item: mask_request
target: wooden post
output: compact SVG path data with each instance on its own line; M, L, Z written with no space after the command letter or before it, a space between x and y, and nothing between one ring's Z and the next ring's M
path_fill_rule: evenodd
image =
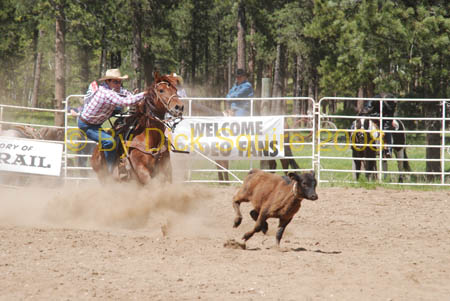
M261 95L262 98L266 97L270 97L271 78L262 78ZM262 100L261 103L261 115L266 115L266 116L270 114L271 106L270 100ZM270 169L269 160L261 160L260 163L260 168L263 169Z
M271 78L262 78L262 82L261 95L262 98L266 97L270 97ZM271 109L271 105L270 100L262 100L261 103L261 115L269 115Z

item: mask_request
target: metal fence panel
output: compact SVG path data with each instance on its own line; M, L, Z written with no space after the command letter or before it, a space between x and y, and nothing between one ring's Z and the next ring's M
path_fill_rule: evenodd
M377 154L376 158L371 157L364 161L372 160L376 161L376 170L362 170L364 175L376 174L378 183L409 185L424 185L445 186L450 185L450 156L449 149L450 135L448 118L449 112L448 108L450 100L446 99L364 98L324 97L318 102L319 110L318 117L319 121L317 154L318 162L318 179L320 183L331 182L339 182L356 183L355 178L354 161L352 157L351 146L361 149L371 147L375 148ZM397 158L395 150L392 158L383 158L383 149L389 145L380 145L380 137L375 144L366 143L357 144L349 138L356 130L350 127L352 121L362 117L354 114L330 113L326 108L330 107L330 103L338 101L341 105L345 102L352 102L355 108L354 102L367 100L397 101L397 112L395 117L385 117L381 111L381 117L364 117L373 121L378 124L382 124L384 120L391 121L398 125L402 122L405 126L405 131L391 130L382 130L380 134L390 133L394 135L404 134L407 141L403 144L394 145L393 147L404 148L407 158ZM434 106L436 110L434 116L425 117L421 109L424 104ZM332 122L336 125L336 129L324 129L319 126L325 122ZM432 158L428 154L433 149L440 149L438 158ZM439 162L438 171L429 169L432 162ZM411 167L411 171L400 169L399 164L407 164Z
M288 160L292 160L299 161L299 168L285 168L277 169L275 160L268 160L260 161L260 164L253 160L246 160L216 161L206 157L200 153L191 153L190 155L180 154L181 155L173 154L172 156L177 166L184 165L181 169L184 169L183 178L186 182L217 183L240 183L252 168L260 168L266 171L272 172L305 171L314 169L315 161L314 154L316 145L312 142L315 140L314 107L315 103L312 98L304 97L284 97L280 98L233 98L233 100L249 101L250 112L249 116L260 116L264 106L274 107L274 104L278 102L280 107L303 107L305 114L295 114L287 115L269 110L271 116L282 116L284 119L285 127L284 131L285 139L285 151L287 146L293 152L289 156L285 156L285 163L288 164ZM196 117L212 117L210 116L223 117L230 113L227 109L230 98L184 98L185 105L188 109L185 118Z
M40 130L44 128L65 130L65 127L56 126L47 124L45 119L49 119L54 120L54 114L59 113L64 113L66 110L27 107L10 105L0 104L0 132L11 127L19 127L25 129L31 129L30 136L38 137L38 141L50 143L64 144L64 141L49 140L40 136L41 132ZM0 176L0 185L12 187L17 187L27 185L38 182L42 185L53 186L60 184L63 177L58 178L54 176L38 175L22 173L1 171ZM61 174L64 175L64 170L66 169L67 159L63 152L61 164L62 169ZM21 137L20 140L37 140L25 137ZM43 116L45 118L39 118Z
M356 183L351 147L376 147L378 155L374 158L368 158L363 160L376 162L376 170L361 170L362 181L366 181L364 175L374 174L378 183L409 185L421 185L450 186L450 99L380 99L384 101L396 100L399 104L396 117L371 117L377 124L385 120L397 120L403 122L406 127L404 131L396 131L406 135L406 142L402 145L397 145L405 148L408 157L382 159L383 147L379 140L372 144L368 143L357 144L351 141L351 134L356 131L350 127L352 122L361 117L355 114L343 113L342 106L344 102L350 102L354 105L356 101L381 100L373 98L325 97L316 102L312 98L302 97L284 97L282 98L264 98L242 99L250 103L250 116L258 116L264 111L276 116L282 116L285 121L285 146L291 147L292 155L286 154L285 159L295 160L300 168L279 168L268 160L258 162L253 160L236 160L229 162L215 161L200 153L182 154L172 153L174 177L187 182L216 183L240 183L251 168L259 168L271 172L304 171L315 170L319 183ZM64 144L62 163L64 181L73 181L96 180L89 163L90 152L78 151L76 145L95 145L95 143L77 135L76 119L69 115L68 108L75 107L74 102L85 95L71 95L66 98L64 110L58 110L4 105L0 104L0 125L24 125L36 128L46 127L53 128L63 128L65 133L65 142L55 142ZM184 118L199 117L223 116L230 113L227 109L230 98L183 98L187 111ZM25 110L37 112L65 113L65 127L51 126L41 123L12 120L7 120L8 110ZM434 116L425 117L422 111L418 109L409 114L411 107L421 108L424 104L434 104L436 109ZM395 163L408 161L412 171L400 171ZM287 115L277 112L277 107L286 108L290 111L304 113ZM431 158L429 154L434 149L439 149L439 157ZM440 167L436 170L430 170L429 165L434 164ZM331 114L330 106L338 107ZM220 179L218 171L223 171ZM275 106L274 110L267 109Z

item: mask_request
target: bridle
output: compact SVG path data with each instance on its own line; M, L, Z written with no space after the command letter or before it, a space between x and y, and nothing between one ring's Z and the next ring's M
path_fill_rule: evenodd
M165 108L167 112L171 113L171 110L169 108L171 102L177 95L176 93L171 95L166 103L160 96L157 90L159 85L164 84L170 87L170 83L163 81L156 84L153 88L154 96L147 95L144 99L143 103L144 107L144 113L140 109L139 111L134 114L133 124L131 127L131 131L140 121L140 117L141 116L146 117L145 122L145 127L149 126L152 119L161 124L165 127L169 129L173 132L177 124L182 121L182 117L173 117L169 116L168 118L163 117L163 118L158 117L155 113L157 109L155 105L155 96L162 103ZM152 156L158 161L160 160L161 154L169 150L167 146L167 139L164 146L155 153L151 151L145 151L138 147L134 147L141 152L148 154ZM134 171L134 167L130 159L129 153L126 151L126 157L130 164ZM173 148L172 152L176 152L189 153L184 151L177 151L169 139L168 141ZM135 116L138 113L140 116Z
M170 96L167 102L163 101L163 100L160 96L157 90L158 86L162 84L166 84L168 87L171 84L165 81L160 81L162 82L157 83L154 88L154 92L157 97L157 98L164 106L166 110L170 113L171 113L170 104L174 97L175 97L179 96L175 93Z
M154 112L156 109L153 99L149 97L145 99L144 103L146 107L146 115L150 118L155 120L161 123L165 127L173 131L174 131L177 124L182 121L182 117L174 117L170 116L166 118L161 118L157 116ZM172 94L167 101L167 102L162 99L158 92L158 87L162 84L170 85L171 84L165 81L162 81L154 85L153 91L157 99L162 103L166 110L171 116L173 110L170 110L170 104L173 99L178 96L176 93Z

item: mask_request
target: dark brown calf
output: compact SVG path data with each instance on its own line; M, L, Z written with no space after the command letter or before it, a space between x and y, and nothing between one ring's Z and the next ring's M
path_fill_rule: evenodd
M268 229L267 218L279 218L279 226L276 236L277 245L279 246L283 233L286 227L300 208L301 202L304 198L317 201L318 197L315 190L316 186L316 181L314 172L299 175L295 173L289 173L287 177L282 177L278 175L264 172L260 170L252 170L246 177L242 186L233 197L233 207L236 213L236 217L234 221L234 227L238 227L241 223L242 217L240 210L240 202L251 202L254 208L250 213L251 218L256 221L254 228L242 237L246 241L252 237L254 233L261 231L265 234Z

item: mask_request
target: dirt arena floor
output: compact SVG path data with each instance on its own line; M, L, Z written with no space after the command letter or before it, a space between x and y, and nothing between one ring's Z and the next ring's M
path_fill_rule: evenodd
M318 188L319 199L315 202L304 200L300 211L287 228L279 249L275 248L276 220L270 221L268 235L257 234L247 242L245 250L229 242L240 241L243 234L254 225L249 215L250 204L241 205L244 219L240 228L232 229L234 214L230 199L236 187L223 187L179 185L156 185L138 190L132 185L69 187L61 190L32 188L17 190L0 188L0 300L38 299L43 300L78 300L89 299L118 300L354 300L450 300L450 193L446 191L419 191L386 189Z

